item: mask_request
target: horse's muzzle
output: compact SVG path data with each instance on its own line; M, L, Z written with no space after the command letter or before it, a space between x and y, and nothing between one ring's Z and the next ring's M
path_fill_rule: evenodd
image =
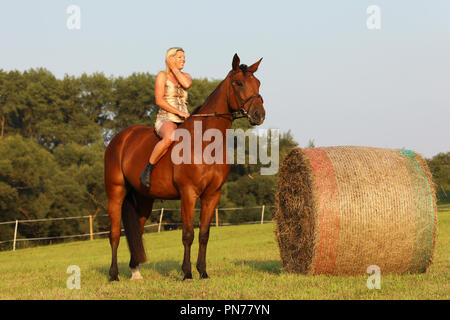
M251 125L260 125L264 122L265 118L265 112L264 107L263 109L262 106L259 108L255 108L250 112L248 114L248 118Z

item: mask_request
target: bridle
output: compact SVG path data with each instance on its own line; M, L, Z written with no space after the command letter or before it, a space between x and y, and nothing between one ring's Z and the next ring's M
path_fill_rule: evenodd
M232 70L229 77L230 81L230 88L232 88L236 102L236 104L238 107L238 111L226 113L218 113L216 112L208 114L194 114L189 117L207 117L218 116L216 117L225 116L232 116L232 121L236 119L243 118L249 118L248 112L245 108L246 104L253 99L259 98L263 101L263 97L259 94L253 94L242 102L239 104L237 91L233 83L233 75L238 73L239 71ZM230 109L230 103L228 99L227 104ZM227 96L230 97L230 94ZM246 71L249 72L251 71Z

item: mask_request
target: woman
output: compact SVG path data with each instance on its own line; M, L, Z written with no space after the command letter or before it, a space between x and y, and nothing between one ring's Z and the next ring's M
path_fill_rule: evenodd
M156 144L150 157L147 165L141 175L141 183L149 189L151 184L151 173L154 166L167 151L173 140L173 135L178 123L183 122L189 115L187 108L187 100L188 96L187 91L192 84L191 77L188 73L181 72L185 63L185 55L183 49L178 47L174 47L169 49L166 54L166 70L159 72L156 78L155 89L155 96L156 104L161 108L157 116L155 124L155 130L162 139Z

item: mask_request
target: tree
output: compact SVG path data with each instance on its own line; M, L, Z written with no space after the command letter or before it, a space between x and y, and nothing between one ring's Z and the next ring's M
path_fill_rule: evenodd
M315 146L314 139L309 139L308 144L306 147L307 148L315 148Z
M25 133L21 130L23 126L21 118L26 108L24 91L26 90L26 82L19 71L11 71L7 73L2 70L0 72L0 103L1 133L1 137L8 133L14 134L15 133Z
M436 155L431 159L427 159L427 163L433 176L433 180L436 186L437 195L439 200L446 202L450 202L450 152L445 153L440 153Z
M103 162L105 146L114 135L124 128L134 125L153 125L159 108L155 105L154 92L155 76L147 73L134 73L127 77L106 77L101 73L77 77L65 75L63 79L57 79L47 70L40 68L21 72L0 70L0 221L92 215L96 213L106 213L107 201L104 189ZM277 175L265 176L260 175L261 163L251 165L247 163L240 165L232 165L230 174L224 186L220 206L246 206L273 205ZM19 235L29 237L87 233L87 220L69 220L32 224L20 224ZM193 84L189 91L189 112L201 105L220 83L220 80L193 79ZM246 212L228 211L225 216L230 221L255 220L260 214L260 209ZM288 131L280 136L280 163L288 151L297 144ZM181 223L179 212L166 210L163 217L166 222ZM155 201L155 208L180 208L179 201ZM246 130L252 128L247 119L240 119L233 122L233 128ZM108 230L109 220L96 218L96 230ZM11 239L10 235L3 237L3 231L12 232L3 228L0 232L0 240ZM156 211L151 217L155 220L160 216ZM246 153L248 159L249 149L246 143Z
M188 106L190 113L196 108L200 106L204 103L206 99L217 87L221 81L217 80L210 81L205 78L201 79L192 79L192 85L188 92Z
M240 164L232 165L229 177L223 188L223 192L219 206L224 207L248 207L264 205L269 206L275 205L275 196L277 185L278 173L274 175L260 175L262 164L249 164L247 160L245 164ZM245 211L227 211L224 218L231 222L246 221L253 221L259 218L260 210L249 210ZM289 131L279 136L279 163L281 164L284 158L291 149L297 145ZM246 144L246 157L248 160L248 144ZM268 214L265 218L270 219L272 215ZM271 137L269 136L268 146L270 142Z
M3 192L0 195L0 209L1 219L4 221L20 219L35 219L47 217L51 207L53 198L54 187L51 180L58 172L57 168L50 153L41 147L33 140L24 138L18 135L6 137L0 141L0 174L1 188ZM22 233L29 234L35 234L39 231L45 231L45 226L29 225L21 229Z
M154 95L155 85L155 76L147 73L134 73L127 78L119 77L114 81L113 86L112 103L105 111L108 116L108 120L105 127L113 131L108 133L109 136L113 135L126 128L133 125L146 125L153 126L157 112L159 109L156 104Z

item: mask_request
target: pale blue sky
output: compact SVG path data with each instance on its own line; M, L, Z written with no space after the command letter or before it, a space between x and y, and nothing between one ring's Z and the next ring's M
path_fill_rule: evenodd
M30 1L16 0L0 2L0 68L6 70L45 67L61 78L64 74L77 75L84 73L103 72L107 75L128 75L134 72L149 72L155 74L164 67L164 53L169 46L180 46L185 49L187 59L185 70L195 77L223 79L230 69L233 53L238 52L242 63L250 64L264 57L256 76L262 81L261 92L265 101L266 121L261 128L278 128L282 131L290 130L302 147L312 138L318 146L345 145L357 145L412 149L428 157L450 150L450 1L446 0L414 1L319 0L303 1L205 1L159 1L51 0ZM369 30L366 26L367 15L366 10L369 5L378 5L381 10L381 30ZM66 10L73 3L81 8L81 30L70 30L65 26L69 15Z

